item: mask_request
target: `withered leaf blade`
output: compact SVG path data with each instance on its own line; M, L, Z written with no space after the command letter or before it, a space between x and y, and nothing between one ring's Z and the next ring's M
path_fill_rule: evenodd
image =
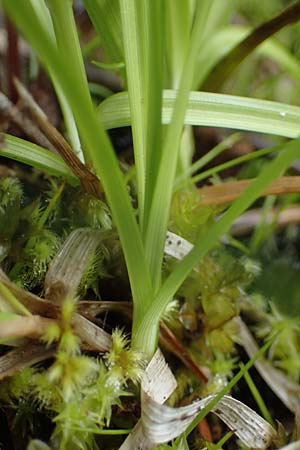
M79 314L75 313L72 319L72 324L74 331L80 338L83 342L89 345L92 350L103 352L107 351L110 349L112 341L111 335L106 332L101 328L94 324L84 317Z
M8 376L12 376L19 371L34 364L47 359L54 355L55 351L54 349L48 348L48 349L43 345L35 343L30 343L24 346L13 350L9 352L0 358L0 380Z
M18 299L31 313L41 315L45 317L54 318L58 317L59 310L58 306L35 295L19 287L8 278L0 267L0 282L2 282Z
M142 387L147 394L157 402L157 404L161 404L165 402L174 391L177 385L177 382L163 356L159 347L148 365L144 373L142 383ZM144 432L142 420L140 419L132 431L127 437L119 449L120 450L146 450L151 448L156 444L148 438ZM163 383L157 383L157 378L165 380Z
M160 405L152 400L148 395L142 392L142 420L144 433L149 440L156 444L161 444L175 438L184 432L188 426L199 413L215 396L209 396L188 406L177 408L171 408L164 405ZM270 424L243 403L229 396L224 396L212 410L240 439L246 445L253 448L263 449L269 446L276 437L276 433Z
M18 126L24 133L36 143L40 145L45 148L55 150L52 144L40 130L33 121L29 118L21 111L0 91L0 114L4 117L8 119Z
M296 416L300 417L300 386L287 378L287 376L281 371L270 364L265 358L261 357L254 364L260 375L272 390L289 410L296 414ZM259 350L255 340L247 326L240 317L233 319L238 323L239 329L239 336L241 340L241 344L250 358L252 358Z
M142 382L141 402L142 404L142 415L140 420L131 434L127 438L119 450L146 450L167 442L175 438L184 432L188 426L205 406L216 396L212 395L184 407L176 408L169 407L155 400L155 397L162 401L162 394L157 395L160 391L164 392L164 385L169 386L168 395L174 386L174 378L170 370L167 365L161 352L157 352L149 364L145 372ZM246 446L261 449L266 448L276 437L276 432L266 421L248 407L241 402L229 396L224 396L212 410L216 414L224 421L227 425L241 440Z
M77 290L84 272L88 265L101 239L101 232L90 228L80 228L72 232L67 239L60 250L51 263L45 278L45 298L57 304L61 304L64 299L68 296L75 296Z

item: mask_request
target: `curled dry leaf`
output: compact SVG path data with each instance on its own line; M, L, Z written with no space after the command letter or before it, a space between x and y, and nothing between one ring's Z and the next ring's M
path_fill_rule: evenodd
M188 406L177 408L172 408L165 405L160 405L154 401L144 392L142 392L142 422L145 435L149 440L156 444L161 444L175 438L184 432L188 426L201 411L205 407L216 397L214 396L209 396ZM229 396L224 396L211 411L217 415L240 439L246 446L254 448L263 449L269 446L276 437L276 433L272 426L252 410L241 402Z
M300 386L297 384L289 380L284 373L272 366L265 358L261 357L254 364L261 376L273 391L280 399L289 410L296 414L297 417L300 417ZM235 318L234 320L238 323L241 342L250 359L257 353L259 349L254 338L246 325L241 318Z
M208 405L216 396L209 396L188 406L177 408L171 408L162 404L163 400L169 397L176 384L174 377L163 357L162 353L158 350L146 369L142 382L141 402L142 406L142 416L136 427L121 446L120 450L146 450L167 442L182 434L203 408ZM244 404L228 396L224 396L211 411L218 415L246 446L257 448L266 448L276 437L276 432L266 421Z
M142 388L145 392L151 398L155 400L157 404L161 404L165 402L175 389L177 384L175 378L172 373L159 348L148 365L144 373L142 383ZM132 431L125 440L119 450L144 450L152 448L155 444L145 435L143 428L142 420L140 419ZM158 379L162 381L159 384L157 381Z
M54 355L55 351L53 348L47 348L43 345L35 343L29 343L21 348L17 348L9 352L0 358L0 380L8 376L12 376L17 372L36 363L44 360L49 358Z
M45 278L45 297L57 304L61 304L64 299L68 296L75 296L83 274L89 263L100 241L101 232L90 228L80 228L72 232L66 240L63 246L51 263Z

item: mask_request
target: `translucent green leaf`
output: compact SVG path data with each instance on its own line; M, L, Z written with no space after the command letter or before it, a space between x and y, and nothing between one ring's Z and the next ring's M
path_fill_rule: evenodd
M300 111L299 107L281 103L269 101L236 96L202 92L191 92L185 116L185 124L201 126L208 126L244 130L276 135L285 137L294 138L299 136ZM98 112L101 117L106 128L115 128L130 125L130 113L128 101L128 94L125 92L112 96L99 105ZM171 90L164 90L162 120L166 124L170 122L176 98L176 92Z
M73 186L79 185L79 181L64 162L60 156L54 153L28 141L6 134L2 134L4 141L0 147L0 155L23 163L39 169L49 174L64 178Z

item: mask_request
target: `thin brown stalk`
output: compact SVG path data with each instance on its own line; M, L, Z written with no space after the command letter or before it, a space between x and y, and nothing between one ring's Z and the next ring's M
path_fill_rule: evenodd
M57 151L74 174L74 175L78 177L84 189L89 193L97 198L101 197L102 189L101 191L100 182L96 175L89 170L86 165L82 163L69 144L61 134L50 122L45 114L25 87L20 81L15 79L15 85L21 98L38 125L45 135L53 145Z
M21 338L39 339L41 337L45 334L50 324L52 324L56 321L49 319L36 315L31 316L22 317L15 319L10 320L1 323L0 334L0 339Z
M19 40L18 33L14 25L9 18L5 15L5 25L7 36L7 76L8 90L9 96L12 102L16 103L18 99L18 94L15 86L13 82L13 77L20 77L21 70L20 63Z
M238 44L217 63L202 88L205 91L209 91L213 92L219 90L222 85L243 60L250 54L263 42L286 26L296 22L300 19L300 2L297 1L275 17L254 29L249 35Z
M207 383L209 378L205 372L207 369L199 366L193 359L190 354L167 326L167 325L161 322L160 327L160 343L164 346L181 360L185 366L189 368L201 381Z

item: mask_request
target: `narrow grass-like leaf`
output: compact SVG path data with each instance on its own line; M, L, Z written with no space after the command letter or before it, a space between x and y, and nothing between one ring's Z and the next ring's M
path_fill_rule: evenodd
M260 410L263 417L273 426L274 426L274 422L270 413L267 408L265 403L262 397L251 376L248 371L244 371L244 377L253 397L255 400Z
M175 186L177 187L187 183L191 182L191 175L198 171L214 159L220 154L227 149L231 147L241 139L242 135L239 133L234 133L226 138L215 146L214 148L207 152L204 156L200 158L196 161L180 176L176 178L175 182Z
M144 256L144 252L138 228L124 180L110 142L100 121L96 116L88 90L81 84L81 77L76 76L76 67L70 58L66 61L59 54L37 18L30 4L21 0L3 0L4 7L17 25L24 33L39 54L41 58L45 59L47 67L51 67L71 106L79 128L89 159L93 161L95 169L101 180L117 227L120 235L132 288L133 297L140 315L144 315L144 305L148 298L152 296L152 291Z
M7 134L3 134L4 140L0 147L0 155L34 167L43 171L48 174L60 177L67 180L71 185L75 186L79 185L79 179L75 177L68 167L64 162L60 156L54 153L28 141Z
M201 236L189 254L180 262L169 276L159 291L155 300L145 316L143 321L139 324L139 328L135 330L136 334L136 339L143 341L146 336L149 341L149 334L154 332L153 323L158 322L168 302L174 295L195 265L200 262L204 255L215 246L220 238L228 231L233 221L251 205L273 180L279 177L294 160L300 157L300 144L299 140L294 140L286 145L286 149L278 155L276 159L269 163L264 169L258 177L231 206L218 221L214 223L204 236ZM149 322L153 326L149 330Z
M31 316L31 312L22 304L8 288L4 283L0 282L0 310L4 311L5 312L9 311L17 313L26 316Z
M236 96L221 94L198 92L191 92L189 96L189 100L184 120L185 124L203 126L208 126L258 132L293 138L300 136L299 130L300 116L300 107L290 105L282 103ZM131 121L128 99L128 95L125 91L124 93L116 94L109 98L99 105L98 112L103 121L104 126L108 129L130 125ZM164 90L163 103L162 120L164 124L170 123L177 95L176 91L168 90Z
M148 33L149 37L146 43L148 46L147 70L145 71L146 79L146 90L145 94L146 114L146 141L145 145L146 151L145 195L145 203L140 215L142 232L146 231L151 206L162 154L162 124L161 120L162 98L164 75L164 53L165 47L164 30L165 8L164 4L159 0L145 1L145 13L148 18L146 22L148 26Z
M250 153L233 159L209 169L202 172L176 186L176 189L180 189L187 183L196 183L205 179L224 170L235 166L241 164L248 162L254 159L260 158L285 149L285 144L269 148L255 151Z
M76 73L72 73L78 80L82 88L88 90L87 80L77 31L73 14L72 2L62 2L59 0L52 0L48 2L48 7L51 13L53 25L55 33L55 37L57 48L61 55L61 57L65 59L67 65L71 60L76 67ZM62 96L66 105L70 105L63 93ZM50 67L50 72L53 73L53 71ZM53 76L55 80L57 77ZM68 115L69 117L69 110Z
M166 18L166 30L165 28L167 49L166 54L166 58L168 78L168 87L175 89L178 88L186 54L188 50L190 41L190 33L194 11L191 4L190 0L183 0L178 2L171 0L166 0L165 5L167 13Z
M194 23L189 51L186 57L184 68L182 74L177 97L175 103L171 122L168 128L163 148L163 152L156 183L147 226L145 247L147 263L148 263L155 291L159 287L161 278L161 267L163 255L163 251L168 219L174 180L178 158L179 147L189 93L193 81L194 65L199 47L200 48L204 24L210 8L210 2L205 0L197 4Z
M10 312L6 312L0 311L0 323L3 322L9 321L20 318L21 316L17 314Z
M138 197L140 220L142 217L142 211L144 210L145 192L146 162L146 107L145 102L146 84L145 59L148 57L142 52L145 51L145 35L140 33L141 27L140 20L145 1L131 0L120 0L120 5L124 51L125 57L127 82L129 94L129 101L132 120L132 128L137 181L137 193ZM149 31L146 22L145 27L145 34L148 35Z
M165 27L166 45L166 70L167 74L166 79L165 86L172 89L177 90L179 86L181 76L184 66L185 60L189 47L193 22L195 11L195 2L188 0L183 0L179 2L169 1L165 1L166 15ZM177 173L180 173L189 166L194 152L194 141L192 135L192 131L189 127L185 127L183 131L181 139L177 165ZM207 19L206 26L208 21Z
M119 2L118 0L83 0L87 12L104 46L106 54L112 63L119 63L124 61L124 57L122 40L121 25Z
M83 161L84 158L82 152L81 145L76 124L72 110L56 77L50 67L48 67L49 73L52 79L55 88L65 121L68 136L70 140L72 146L74 150L77 154L79 158ZM44 0L29 0L34 10L36 15L49 39L53 45L56 45L56 39L53 25L50 13L48 9Z

